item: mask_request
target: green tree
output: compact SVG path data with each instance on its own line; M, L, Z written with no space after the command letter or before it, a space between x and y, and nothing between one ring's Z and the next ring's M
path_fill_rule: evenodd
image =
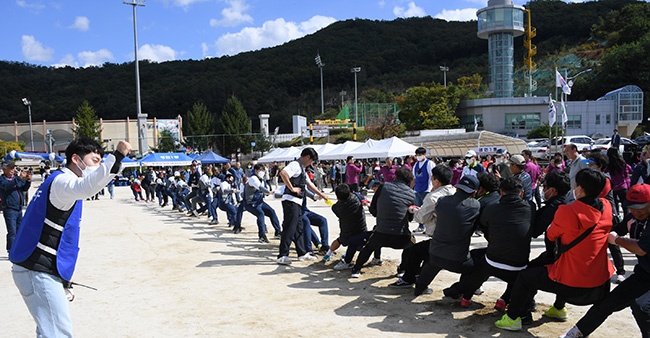
M73 133L75 138L88 137L95 140L99 140L101 133L101 128L98 120L99 120L93 107L89 105L88 101L84 100L77 110L77 112L74 118L74 124L72 128Z
M549 130L550 128L548 123L544 123L544 124L534 128L529 131L528 132L526 137L529 139L540 138L548 138L549 136ZM563 135L562 131L562 128L557 128L557 130L558 136L562 136ZM553 127L552 134L553 137L555 137L556 129L555 127Z
M246 112L240 100L233 94L227 101L223 109L220 121L220 124L224 134L226 134L224 148L224 154L236 153L238 148L242 153L248 153L250 150L250 141L253 139L248 135L244 135L250 133L250 125L251 121Z
M195 102L193 105L192 110L188 111L185 126L185 133L186 137L185 144L191 147L200 150L206 150L212 142L212 136L207 136L215 134L214 119L212 115L208 110L205 104L201 102Z
M401 110L399 117L400 121L405 124L406 130L431 129L441 129L454 127L458 125L459 119L455 115L455 111L460 101L460 90L453 85L445 87L441 84L429 83L407 89L406 93L397 99L397 103Z
M179 148L177 143L173 136L172 132L164 128L160 133L158 144L158 148L151 148L157 152L176 152Z
M389 138L395 136L399 136L403 135L405 130L405 126L399 122L393 114L383 114L378 117L371 120L365 125L365 130L367 134L370 138L377 139L382 139Z

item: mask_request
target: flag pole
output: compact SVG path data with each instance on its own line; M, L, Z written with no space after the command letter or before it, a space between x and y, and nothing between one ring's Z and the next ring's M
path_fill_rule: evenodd
M558 91L557 82L557 78L556 76L555 93L555 99L557 103L557 95ZM556 121L555 128L555 136L557 139L558 135L558 124ZM553 75L556 75L558 71L557 67L555 67L555 74ZM561 151L555 151L561 153L563 152ZM557 140L556 142L556 147L557 145ZM557 120L559 120L558 118Z

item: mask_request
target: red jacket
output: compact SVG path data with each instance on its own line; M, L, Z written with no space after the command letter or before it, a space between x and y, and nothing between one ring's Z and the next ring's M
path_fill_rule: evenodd
M568 251L562 254L556 262L547 266L550 280L572 287L589 288L600 286L610 279L614 272L613 266L607 255L607 238L612 226L612 206L607 200L601 198L603 209L602 213L598 210L578 200L568 205L562 205L557 209L553 221L547 230L547 238L552 241L561 236L561 241L565 246L570 243L587 229L597 223L595 229L582 241Z

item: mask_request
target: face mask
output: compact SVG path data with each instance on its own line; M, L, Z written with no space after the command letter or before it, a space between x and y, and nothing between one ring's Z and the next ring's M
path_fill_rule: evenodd
M456 168L461 168L462 166L462 164L458 163L457 165L456 163Z
M421 162L422 160L423 162L425 160L425 156L421 155L417 155L419 156L416 156L416 160Z
M575 189L572 189L571 193L573 198L573 200L577 200L576 193L575 194Z
M265 174L265 172L263 171L259 171L257 174L257 175L260 179L264 178Z
M499 164L503 162L502 158L498 157L500 158L496 158L495 161L496 164Z
M82 169L79 165L76 164L77 168L82 172L82 177L87 176L96 171L99 167L100 166L88 166L85 162L81 161L83 163L84 163L85 168Z
M469 165L473 164L474 161L473 158L465 158L465 161L467 165Z

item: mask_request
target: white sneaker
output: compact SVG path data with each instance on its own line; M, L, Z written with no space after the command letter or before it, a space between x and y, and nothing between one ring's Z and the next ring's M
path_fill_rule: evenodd
M616 274L616 275L613 280L614 285L615 284L619 284L623 282L626 279L624 275L622 275Z
M349 264L347 263L343 260L339 261L334 267L335 270L342 270L351 269L353 265L351 263Z
M378 265L380 266L384 264L383 260L377 258L373 258L370 263L370 265Z
M577 338L584 337L584 336L579 329L575 326L573 326L570 330L558 337L561 338Z
M484 289L482 287L483 286L479 287L479 288L475 290L474 295L482 295L484 293Z
M313 253L306 253L305 255L298 257L299 261L314 261L318 259Z
M283 256L281 257L280 257L276 260L277 264L282 265L290 265L291 263L291 261L288 256Z

